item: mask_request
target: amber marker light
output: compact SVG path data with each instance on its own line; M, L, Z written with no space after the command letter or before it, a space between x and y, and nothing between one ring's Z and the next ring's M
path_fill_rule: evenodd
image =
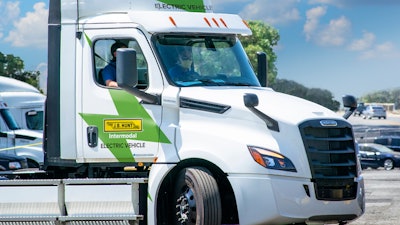
M172 24L176 27L177 25L174 19L170 16L169 19Z
M217 20L214 18L212 18L212 21L217 25L215 26L220 27Z
M222 18L220 18L220 22L227 28L228 28L227 24L225 22Z
M211 26L211 24L208 19L204 17L205 22L207 23L210 28Z
M244 20L241 21L250 29L250 27L246 21Z

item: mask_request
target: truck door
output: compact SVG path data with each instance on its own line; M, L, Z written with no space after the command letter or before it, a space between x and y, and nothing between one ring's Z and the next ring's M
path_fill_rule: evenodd
M4 152L8 147L8 135L6 131L6 125L3 119L1 113L0 116L0 152Z
M77 97L77 105L79 114L78 123L81 128L82 147L78 152L78 159L87 162L153 162L158 154L160 143L171 143L160 128L161 118L161 105L143 104L140 99L116 87L107 87L102 77L106 66L113 63L111 47L115 42L122 43L127 47L136 49L137 55L137 60L139 80L138 88L153 93L162 93L162 82L161 78L149 81L149 74L160 74L152 52L145 38L141 32L134 28L124 29L104 29L98 30L86 28L83 33L84 37L79 40L82 47L82 57L81 62L77 61L77 70L82 69L76 73L81 74L81 78L77 77L75 86L81 88ZM81 54L77 47L77 55ZM80 138L78 133L77 140Z
M0 148L0 152L14 155L15 153L15 149L13 148L15 145L15 135L13 130L18 128L18 124L17 124L8 108L3 108L1 105L5 103L0 102Z

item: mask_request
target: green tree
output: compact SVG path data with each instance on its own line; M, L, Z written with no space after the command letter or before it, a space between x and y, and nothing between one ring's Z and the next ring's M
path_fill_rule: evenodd
M339 109L340 105L340 104L338 101L334 100L334 98L331 92L330 91L318 88L311 88L309 89L308 90L305 99L321 105L331 110L336 111Z
M39 84L39 78L40 72L38 71L24 71L24 63L23 61L20 57L9 54L6 55L0 52L0 76L10 77L30 84L39 89L40 89Z
M280 92L288 94L302 98L306 98L307 94L307 88L304 86L294 81L283 79L276 79L274 84L271 85L271 88L278 92Z
M40 72L38 71L25 71L19 74L16 74L13 78L27 83L30 84L40 90L39 83L39 78Z
M331 110L335 111L339 111L340 104L338 101L334 100L333 95L330 91L322 89L316 88L308 88L294 81L287 80L283 79L276 79L275 83L271 85L271 88L278 92L289 94L295 96L308 100L321 105Z
M400 108L400 88L394 88L396 89L388 90L382 90L374 92L372 92L360 97L358 100L359 102L372 103L394 103L396 109Z
M256 52L262 51L267 54L268 64L268 83L269 85L274 83L277 76L277 68L275 64L277 57L273 49L273 47L277 45L280 38L279 32L273 27L261 21L248 21L248 24L252 32L252 36L244 36L240 38L240 39L245 50L253 67L253 68L257 68L257 59Z

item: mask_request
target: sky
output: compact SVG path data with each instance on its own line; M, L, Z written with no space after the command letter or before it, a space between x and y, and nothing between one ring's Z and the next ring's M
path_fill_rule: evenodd
M277 56L276 64L278 71L277 78L295 81L309 88L319 88L329 90L339 102L343 95L349 94L359 97L377 91L389 90L400 87L400 31L400 26L396 25L400 18L400 0L212 0L214 7L214 12L239 14L244 20L261 20L278 30L280 37L278 44L274 49ZM0 0L0 52L20 57L24 62L26 71L38 70L44 75L41 82L44 83L47 65L47 30L48 0Z

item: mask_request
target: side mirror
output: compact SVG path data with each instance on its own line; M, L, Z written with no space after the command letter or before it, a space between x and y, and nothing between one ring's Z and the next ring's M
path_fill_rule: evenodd
M267 59L267 54L264 52L257 52L257 63L258 61L257 70L257 76L260 83L262 87L267 87L267 70L268 72L267 64L268 66Z
M121 48L117 50L116 72L118 86L127 86L134 87L137 85L138 81L136 54L136 50L129 48Z
M343 105L344 107L349 108L345 113L343 116L346 119L348 119L354 112L357 107L357 101L355 97L351 95L346 95L342 97Z
M138 81L137 65L136 56L136 52L134 49L126 48L117 49L116 75L118 86L129 93L141 99L145 102L152 104L160 104L160 96L149 94L136 88Z

